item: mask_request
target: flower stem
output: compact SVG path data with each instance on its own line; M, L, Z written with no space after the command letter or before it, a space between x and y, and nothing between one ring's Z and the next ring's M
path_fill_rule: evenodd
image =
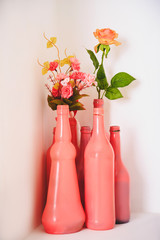
M105 90L102 95L101 99L103 99L105 92Z
M100 92L101 92L100 88L97 88L98 95L98 99L100 99Z
M57 46L50 40L45 36L45 33L43 33L44 38L48 41L57 49L58 54L59 66L59 70L61 74L60 60L59 50Z

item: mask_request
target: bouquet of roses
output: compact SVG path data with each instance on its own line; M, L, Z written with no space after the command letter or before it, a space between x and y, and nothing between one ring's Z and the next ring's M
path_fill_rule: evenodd
M69 111L83 110L85 109L82 103L78 102L82 97L89 96L86 94L80 94L80 92L84 89L93 85L95 85L95 78L93 75L85 73L80 71L80 63L78 59L74 56L67 56L66 49L65 52L65 58L61 60L58 47L56 45L57 40L56 37L52 37L49 39L44 35L44 36L47 41L47 48L55 47L57 50L58 54L58 58L51 62L45 62L42 64L38 61L39 65L43 66L42 71L43 75L49 72L50 73L48 79L50 82L50 86L49 84L45 84L50 93L48 96L48 105L52 108L50 109L55 110L57 109L57 105L62 105L66 104L69 105ZM68 68L63 72L62 71L62 67L66 66L68 64Z

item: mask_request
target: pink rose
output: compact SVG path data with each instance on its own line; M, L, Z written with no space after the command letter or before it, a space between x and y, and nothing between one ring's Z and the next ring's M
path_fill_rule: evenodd
M61 90L61 97L63 98L67 98L67 99L71 97L73 94L73 89L70 83L66 84L68 85L62 87Z
M57 73L56 80L59 81L60 81L68 77L67 75L63 73L59 73L58 75Z
M80 63L78 59L74 57L72 58L70 58L71 65L73 69L74 70L75 70L79 71L80 69Z

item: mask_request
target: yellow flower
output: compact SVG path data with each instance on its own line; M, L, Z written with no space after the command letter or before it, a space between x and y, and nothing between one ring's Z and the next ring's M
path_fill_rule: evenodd
M63 60L60 61L60 66L62 67L67 64L70 65L71 65L70 58L74 57L75 56L68 56L68 57L63 59Z
M75 82L72 78L70 81L71 86L74 88L75 86Z
M58 90L59 86L59 83L57 83L59 82L55 83L53 87L54 87L54 89Z
M48 61L44 63L43 64L44 67L42 69L42 75L45 75L47 73L50 66L49 62Z
M49 48L53 47L57 40L57 38L56 37L52 37L51 36L50 41L47 42L47 48Z

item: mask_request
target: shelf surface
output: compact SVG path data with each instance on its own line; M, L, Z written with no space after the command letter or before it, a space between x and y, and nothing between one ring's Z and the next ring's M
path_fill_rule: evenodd
M53 235L45 233L44 230L43 226L41 225L32 232L25 240L108 240L145 240L160 240L160 214L158 213L133 213L135 214L131 214L131 218L129 223L123 224L116 224L114 229L105 231L100 231L90 230L85 228L80 231L76 233L60 235L56 234Z

